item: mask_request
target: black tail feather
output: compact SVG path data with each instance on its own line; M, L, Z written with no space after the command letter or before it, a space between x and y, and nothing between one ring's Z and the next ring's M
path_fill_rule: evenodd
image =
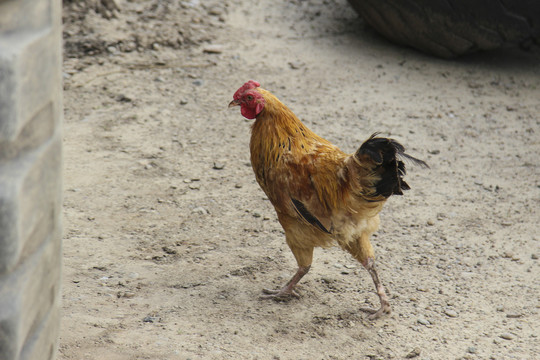
M392 139L387 138L377 137L378 133L374 133L371 137L362 144L355 154L358 159L363 159L367 156L375 164L374 172L379 173L380 179L375 185L376 190L374 196L382 195L387 198L392 195L402 195L404 190L409 190L410 186L402 179L406 173L405 163L401 159L407 160L416 165L424 167L429 167L425 162L406 154L404 146Z

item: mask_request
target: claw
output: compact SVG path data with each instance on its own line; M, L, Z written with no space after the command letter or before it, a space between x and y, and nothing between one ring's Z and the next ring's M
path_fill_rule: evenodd
M286 289L274 290L268 289L264 289L262 290L265 295L262 295L258 298L265 300L271 299L277 301L288 301L292 299L293 297L296 298L300 298L300 295L295 291L294 290L288 291Z
M296 273L290 281L284 286L280 290L263 289L263 293L266 295L260 295L260 299L272 299L276 301L288 301L293 298L300 298L300 296L294 289L297 284L300 280L309 270L310 266L303 267L299 267Z
M389 305L390 304L384 304L377 310L370 308L360 308L360 311L366 312L370 314L367 318L371 320L374 320L379 318L383 316L384 315L389 314L391 313L391 309Z

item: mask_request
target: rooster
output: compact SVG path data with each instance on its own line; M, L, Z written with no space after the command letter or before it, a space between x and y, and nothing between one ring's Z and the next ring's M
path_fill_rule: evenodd
M379 227L379 213L388 197L401 194L410 187L403 179L405 168L402 158L428 168L426 163L405 153L403 146L394 140L373 135L362 144L354 154L347 154L331 143L317 135L302 123L289 108L268 91L261 88L258 82L250 80L237 90L228 107L240 106L241 114L248 119L256 119L252 125L250 142L251 162L257 181L273 205L285 233L286 241L298 264L297 273L279 290L263 289L263 298L284 300L299 296L294 287L311 268L314 247L328 247L336 243L359 261L372 277L381 305L379 309L360 309L370 313L369 317L374 319L391 312L389 301L376 269L374 251L369 238Z

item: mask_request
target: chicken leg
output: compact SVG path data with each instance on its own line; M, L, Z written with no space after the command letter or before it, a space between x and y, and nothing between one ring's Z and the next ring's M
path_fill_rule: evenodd
M369 318L373 320L379 318L384 314L388 314L391 312L391 308L384 287L381 282L375 267L375 262L373 257L369 257L363 264L366 269L372 277L376 290L378 296L380 300L381 306L378 310L376 310L369 308L360 308L360 310L366 312L370 313Z
M298 293L294 289L297 284L309 271L313 257L313 247L299 247L292 245L289 237L286 237L287 242L296 260L299 267L295 275L279 290L263 289L265 295L261 295L261 299L272 299L280 301L288 300L294 297L299 298Z
M299 267L295 275L279 290L263 289L264 295L261 295L261 299L287 300L293 297L299 298L300 297L294 288L304 275L308 273L310 266L303 267Z
M377 294L381 303L381 307L377 310L366 308L360 308L361 311L370 313L369 318L372 319L376 319L380 317L384 314L388 314L392 311L383 285L380 280L375 266L374 251L369 239L369 234L363 234L354 241L340 245L346 250L357 260L361 263L371 276L375 286Z

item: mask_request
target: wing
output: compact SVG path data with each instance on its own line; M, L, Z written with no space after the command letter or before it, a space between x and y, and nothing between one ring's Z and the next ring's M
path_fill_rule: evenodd
M289 151L282 153L274 167L266 170L264 185L260 183L278 212L294 218L326 234L332 234L332 214L340 202L342 196L343 182L339 175L340 169L344 167L344 159L348 156L332 145L320 144L311 151L293 153Z
M297 213L303 220L319 229L320 230L328 234L332 233L320 222L318 218L309 211L302 202L296 199L291 198L294 208Z

